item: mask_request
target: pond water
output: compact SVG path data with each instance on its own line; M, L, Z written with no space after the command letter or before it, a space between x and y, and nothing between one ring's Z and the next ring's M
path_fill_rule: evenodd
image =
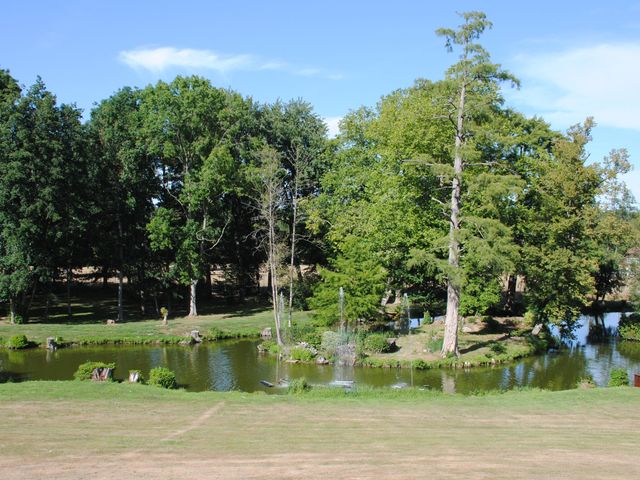
M409 369L390 369L289 364L258 353L256 340L227 341L193 346L109 346L60 349L54 352L38 349L23 351L0 350L0 379L17 381L28 380L71 380L79 364L90 361L116 362L115 378L124 379L130 369L141 370L146 377L150 369L157 366L166 366L175 372L179 384L190 391L218 390L265 391L275 393L283 389L263 387L261 379L277 385L278 380L305 377L310 384L329 384L336 381L353 381L358 385L367 385L376 387L412 385L452 392L464 393L527 386L558 390L574 388L580 378L590 375L598 386L607 385L611 368L624 368L631 374L640 372L640 343L619 340L616 335L620 313L609 313L600 317L584 316L571 339L564 340L564 348L504 365L464 370L441 369L421 371Z

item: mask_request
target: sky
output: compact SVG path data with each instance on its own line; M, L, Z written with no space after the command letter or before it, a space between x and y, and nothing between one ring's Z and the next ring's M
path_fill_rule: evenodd
M624 179L640 201L640 1L559 1L539 0L535 2L453 0L436 2L432 1L289 0L221 1L24 0L4 3L0 17L0 68L9 69L13 77L28 87L39 75L61 102L77 104L88 118L92 106L124 86L143 87L160 79L170 81L177 75L197 74L209 78L214 85L235 90L260 102L301 98L309 102L335 133L341 116L361 106L373 107L383 95L412 85L416 78L441 79L446 69L457 58L445 50L442 39L433 33L440 27L455 27L461 23L456 12L483 10L494 25L480 40L494 60L521 80L521 89L503 91L509 106L529 116L540 116L562 131L592 115L597 123L589 149L591 161L600 161L613 148L628 148L635 170Z

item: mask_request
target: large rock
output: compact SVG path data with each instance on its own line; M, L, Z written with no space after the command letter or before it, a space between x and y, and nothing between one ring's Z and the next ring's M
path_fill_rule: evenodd
M543 326L542 324L536 324L532 330L532 335L537 336L541 333Z
M261 337L264 338L268 339L272 338L272 331L271 327L267 327L263 329L261 333Z

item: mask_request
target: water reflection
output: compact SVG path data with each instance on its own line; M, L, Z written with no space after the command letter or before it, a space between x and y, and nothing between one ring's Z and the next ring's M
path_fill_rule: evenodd
M527 358L511 364L485 368L428 370L359 368L343 366L291 364L257 353L257 341L243 340L192 346L166 346L96 347L61 349L53 352L42 349L26 351L0 351L0 381L10 379L18 381L29 379L71 380L79 364L89 360L95 361L116 362L115 378L123 380L131 369L141 370L146 377L152 367L165 366L175 371L179 384L192 391L213 390L230 390L278 392L283 389L265 387L259 383L263 379L277 386L279 380L306 377L310 384L330 384L334 382L354 381L356 385L389 386L416 385L452 393L463 393L528 386L556 390L574 388L580 378L590 376L600 386L607 385L611 368L625 368L630 374L640 372L640 344L620 340L615 334L620 314L611 313L600 317L583 317L571 338L563 337L564 347L554 352Z

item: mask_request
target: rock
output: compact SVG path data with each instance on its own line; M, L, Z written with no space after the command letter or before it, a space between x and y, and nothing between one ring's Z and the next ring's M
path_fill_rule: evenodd
M268 339L272 338L272 331L271 327L267 327L262 330L261 335L262 338L268 338Z
M464 325L462 328L462 332L465 333L472 333L476 330L474 328L468 325Z
M286 363L290 363L295 364L300 363L300 360L290 358L286 360Z
M201 338L198 330L192 330L190 333L191 342L194 343L200 343L202 342L202 338Z
M535 336L538 336L540 333L543 327L543 325L541 324L536 324L532 330L531 334Z
M324 365L329 364L329 362L326 358L322 356L318 356L316 359L316 364L320 365Z
M116 321L112 319L108 319L106 322L107 325L115 325L116 323Z
M396 341L398 339L394 338L387 338L386 340L391 349L393 350L397 348Z
M47 337L46 342L46 348L49 350L55 350L57 349L57 345L54 337Z

